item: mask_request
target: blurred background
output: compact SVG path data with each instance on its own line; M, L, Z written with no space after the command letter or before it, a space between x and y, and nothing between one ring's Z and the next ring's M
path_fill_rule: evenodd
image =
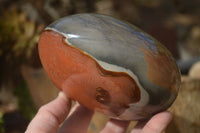
M200 0L193 0L191 1L185 0L102 0L0 0L0 133L23 133L39 107L57 96L58 91L51 82L43 70L39 59L37 46L41 30L53 21L61 17L77 13L90 12L105 14L127 21L137 26L141 29L153 36L167 47L175 57L182 73L182 81L179 95L175 102L169 110L173 112L174 118L172 122L164 133L200 133L200 61L200 31ZM96 113L90 125L88 133L98 133L108 119L106 116ZM128 131L132 128L136 122L132 122Z

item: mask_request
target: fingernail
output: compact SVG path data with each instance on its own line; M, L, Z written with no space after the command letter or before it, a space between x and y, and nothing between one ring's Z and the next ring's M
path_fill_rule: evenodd
M58 97L59 97L63 98L67 100L68 99L66 95L65 96L64 92L60 91L58 95Z

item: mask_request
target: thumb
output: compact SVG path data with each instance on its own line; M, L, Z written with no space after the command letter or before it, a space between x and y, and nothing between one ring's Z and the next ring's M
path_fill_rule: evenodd
M71 106L71 100L67 98L63 92L60 92L57 98L49 103L41 107L36 115L30 123L25 133L53 133L57 132L60 124L64 121L68 114L70 110Z

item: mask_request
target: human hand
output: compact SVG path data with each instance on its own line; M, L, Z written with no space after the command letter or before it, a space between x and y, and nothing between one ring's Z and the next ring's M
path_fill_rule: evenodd
M71 133L86 133L90 122L93 115L93 111L89 110L84 107L80 105L76 106L70 115L69 114L71 107L71 101L70 99L66 97L64 93L60 92L57 98L51 102L41 107L36 115L30 123L25 132L26 133L55 133L57 132L62 133L66 132ZM159 113L154 116L148 121L144 121L138 122L138 124L132 129L131 133L161 133L165 129L172 119L172 115L169 111L166 111ZM102 133L122 133L126 132L126 130L129 124L129 121L121 121L112 119L110 120L109 120L104 128L101 132ZM61 122L62 123L64 124L60 127ZM65 118L69 115L67 119Z

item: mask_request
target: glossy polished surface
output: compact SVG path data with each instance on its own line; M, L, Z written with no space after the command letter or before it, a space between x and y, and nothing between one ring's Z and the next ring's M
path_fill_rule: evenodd
M62 90L71 98L79 102L89 108L103 113L117 119L134 120L142 119L150 116L160 111L167 109L173 102L177 95L180 84L180 72L173 58L166 48L154 39L134 26L118 20L111 17L97 14L78 14L60 19L49 25L42 34L39 43L39 50L41 61L47 73L58 88Z

